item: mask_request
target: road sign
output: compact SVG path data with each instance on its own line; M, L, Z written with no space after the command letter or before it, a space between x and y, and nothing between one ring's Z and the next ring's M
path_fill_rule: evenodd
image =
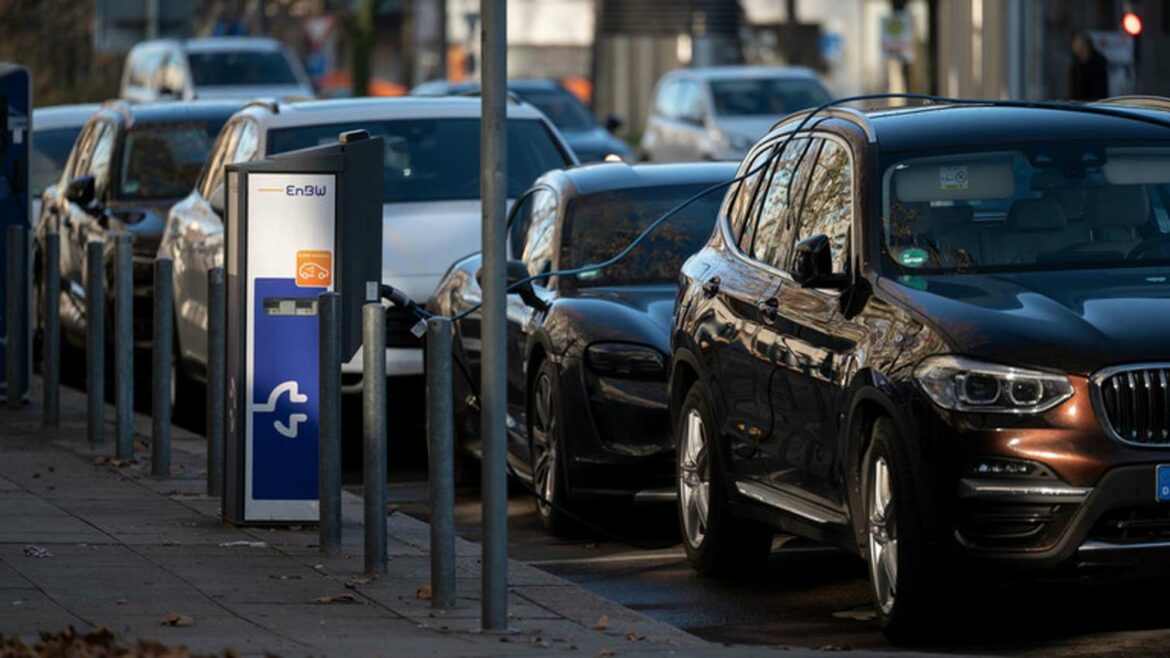
M881 20L881 45L883 56L887 58L896 58L905 62L912 62L914 57L914 40L912 19L908 12L898 11L885 16Z

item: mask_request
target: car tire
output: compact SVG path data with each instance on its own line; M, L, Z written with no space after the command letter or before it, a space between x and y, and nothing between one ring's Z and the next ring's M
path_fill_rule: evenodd
M717 445L711 439L711 433L716 426L705 386L697 381L684 398L675 426L676 450L676 479L679 521L685 551L693 570L703 577L730 578L759 574L766 565L770 555L774 530L750 520L735 518L731 513L728 488L721 455Z
M533 489L536 493L536 507L542 526L547 533L556 536L568 534L575 528L571 518L566 512L569 504L569 489L566 474L567 455L564 450L563 429L560 394L556 367L550 360L545 359L540 362L529 389L528 402L529 455Z
M862 480L862 498L866 532L864 550L875 607L884 632L891 641L900 644L911 644L931 639L930 631L940 620L937 613L948 609L945 599L951 580L940 559L929 550L919 502L914 493L916 476L904 442L892 418L881 418L875 422L863 463Z

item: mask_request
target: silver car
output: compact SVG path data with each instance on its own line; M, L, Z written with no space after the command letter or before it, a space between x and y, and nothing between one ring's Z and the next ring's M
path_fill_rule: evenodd
M827 102L832 97L812 70L804 68L734 66L680 69L664 75L656 85L652 107L641 139L640 152L644 159L657 162L670 162L704 160L740 161L751 146L785 115Z

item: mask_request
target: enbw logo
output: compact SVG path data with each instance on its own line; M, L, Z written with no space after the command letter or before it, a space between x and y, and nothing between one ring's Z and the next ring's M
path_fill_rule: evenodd
M286 196L295 196L322 197L326 195L326 186L322 185L286 185L285 190Z

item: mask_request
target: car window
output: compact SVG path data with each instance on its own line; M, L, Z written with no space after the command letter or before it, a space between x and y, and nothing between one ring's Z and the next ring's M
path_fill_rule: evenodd
M104 123L93 119L83 129L78 139L67 163L65 173L69 180L85 173L88 167L89 157L92 152L94 140L99 133Z
M630 244L664 213L718 181L712 180L703 184L643 187L581 196L569 202L562 231L559 265L563 270L604 262ZM625 258L603 269L583 273L570 282L573 287L662 283L676 282L683 262L702 247L711 234L722 200L718 194L708 193L689 204L646 236Z
M684 119L694 121L701 121L704 116L702 98L702 89L699 83L695 81L688 80L681 83L678 95L678 117Z
M111 160L113 155L116 132L115 126L104 122L100 133L95 141L94 149L89 162L88 173L94 177L95 198L104 199L109 189Z
M270 155L324 144L336 143L339 133L360 129L368 131L372 137L383 137L384 143L383 197L384 202L416 202L478 199L480 195L480 120L467 118L436 119L426 118L310 125L269 130L266 149ZM518 198L542 173L571 163L558 146L545 122L535 119L509 119L507 125L508 198Z
M750 160L750 164L742 165L736 177L743 176L755 170L755 172L737 184L732 196L729 215L732 239L738 241L741 236L760 182L767 174L767 169L764 165L775 144L771 144L761 150Z
M853 174L849 148L832 139L817 139L819 146L815 165L808 169L809 177L799 215L794 243L817 234L825 235L830 241L834 271L841 272L845 270L852 224ZM811 164L811 153L806 165Z
M816 80L783 78L756 78L752 79L729 79L712 81L710 85L715 114L719 116L744 116L761 115L780 116L804 109L818 106L831 99L827 91Z
M678 104L676 96L679 88L679 82L676 80L666 80L660 84L657 95L656 104L656 113L661 116L671 118L676 117L678 110Z
M236 121L229 124L220 132L209 154L206 165L201 173L197 186L203 198L209 198L215 187L222 181L225 158L235 150L235 143L240 127L240 122Z
M741 240L741 248L758 261L783 270L786 266L788 254L792 244L792 232L790 222L793 207L797 207L802 194L801 173L808 168L804 165L816 155L812 153L815 140L808 138L798 138L791 141L783 151L777 155L765 185L761 185L756 195L756 216Z
M191 191L210 150L213 135L218 127L213 121L181 124L157 124L132 128L127 135L123 148L118 196L124 199L166 199L182 197Z
M558 196L551 190L542 190L533 194L531 201L531 216L524 246L522 258L530 275L535 275L548 270L553 266L558 205ZM547 281L541 280L534 283L546 285Z
M188 53L188 63L194 85L208 87L219 86L264 85L294 85L299 83L283 51L220 51L218 52L196 52Z
M81 128L74 127L39 131L34 134L30 181L31 193L34 197L39 197L47 187L59 181L71 151L78 137Z

